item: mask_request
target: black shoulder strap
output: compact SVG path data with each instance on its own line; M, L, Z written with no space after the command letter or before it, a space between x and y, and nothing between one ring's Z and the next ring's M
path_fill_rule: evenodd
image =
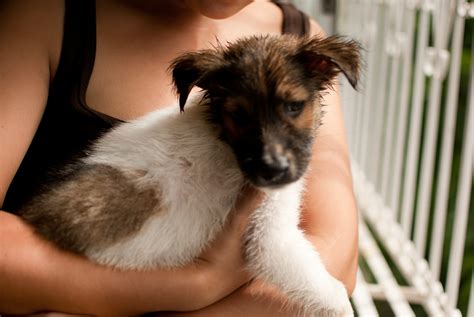
M283 17L282 34L293 34L301 36L309 34L310 30L309 19L307 15L299 10L293 5L288 3L285 3L279 0L273 0L273 4L274 3L282 9Z
M54 80L52 85L56 93L63 94L72 98L79 98L73 101L84 102L85 93L92 71L95 59L96 43L96 23L95 0L65 0L65 10L63 36L60 60Z

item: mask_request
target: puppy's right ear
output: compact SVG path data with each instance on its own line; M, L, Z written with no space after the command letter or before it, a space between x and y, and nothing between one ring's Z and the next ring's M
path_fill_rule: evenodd
M207 80L213 72L222 66L223 62L221 54L216 50L204 50L196 52L187 53L175 59L170 66L172 73L172 79L179 97L180 110L183 111L186 102L191 89L195 86L205 89L207 88Z

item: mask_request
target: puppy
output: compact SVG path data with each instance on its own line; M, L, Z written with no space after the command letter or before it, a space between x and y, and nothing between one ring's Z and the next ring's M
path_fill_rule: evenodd
M92 147L89 155L69 169L62 181L47 188L22 208L22 216L42 235L62 248L85 256L93 261L123 269L143 269L157 267L173 267L185 265L197 257L222 228L243 185L248 182L267 193L263 203L253 214L245 236L246 268L256 277L276 286L310 315L340 316L353 314L344 286L327 272L317 252L298 227L300 202L304 186L304 175L311 157L311 150L316 131L322 120L321 98L339 72L344 73L352 85L356 85L359 75L359 45L336 36L330 38L279 36L256 36L243 39L227 46L185 54L176 59L171 66L174 83L179 95L179 106L183 114L173 107L156 111L134 121L122 124L99 139ZM193 86L201 88L202 92L188 97Z

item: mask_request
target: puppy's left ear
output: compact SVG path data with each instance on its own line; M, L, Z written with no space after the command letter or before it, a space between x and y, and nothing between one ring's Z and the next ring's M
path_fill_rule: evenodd
M183 112L186 101L191 90L195 85L206 90L206 82L212 72L219 68L224 63L221 54L216 50L202 50L200 51L191 53L187 53L175 59L171 64L170 69L172 72L172 78L179 97L180 110Z
M357 42L353 40L348 40L339 36L331 36L323 39L317 37L313 37L302 40L296 56L298 61L303 63L303 66L309 71L311 76L321 79L325 84L329 84L332 79L341 71L356 90L360 75L361 55L361 45Z

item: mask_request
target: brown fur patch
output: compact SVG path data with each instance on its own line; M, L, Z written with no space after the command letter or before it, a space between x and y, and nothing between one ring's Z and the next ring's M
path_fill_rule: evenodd
M315 128L315 118L320 117L316 114L320 113L320 107L319 105L315 105L314 102L311 101L307 102L301 114L293 120L293 125L294 125L296 129L301 130L301 131L306 129L311 130Z
M43 193L36 197L32 201L22 208L22 216L27 222L31 223L40 234L65 249L80 253L92 246L96 248L105 247L137 232L151 215L160 211L159 196L157 189L140 189L134 184L133 179L144 175L142 171L129 171L125 173L113 167L105 165L95 165L91 166L85 166L49 191Z
M288 83L284 81L282 82L276 86L276 91L275 93L280 99L285 100L303 101L307 100L312 97L310 96L312 95L304 86L295 84L296 83Z

